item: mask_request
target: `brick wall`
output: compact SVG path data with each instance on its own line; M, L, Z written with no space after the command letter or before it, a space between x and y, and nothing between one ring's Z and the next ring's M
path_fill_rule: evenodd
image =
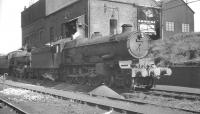
M60 9L59 10L59 11L51 13L50 15L43 17L42 17L27 25L22 27L22 43L24 47L25 43L26 43L31 47L42 47L46 44L50 42L50 27L53 27L54 29L54 37L53 41L57 39L61 34L61 24L66 22L77 17L82 15L86 15L85 17L87 17L87 4L87 0L80 0L80 1L70 5L70 6ZM40 33L42 30L42 34L40 37ZM86 20L86 25L88 24ZM37 9L36 7L35 11ZM29 9L26 10L29 11ZM32 13L31 11L30 13ZM67 15L67 19L66 17ZM85 19L87 20L87 18ZM24 21L23 19L22 21Z
M200 67L173 67L172 70L172 74L173 72L172 76L168 77L168 76L161 77L161 78L162 79L158 80L158 84L165 85L171 85L180 86L191 87L200 88Z
M173 1L172 1L168 3L163 3L163 9L162 7L163 13L163 18L162 16L163 20L163 37L166 38L173 35L177 33L181 33L182 31L182 26L183 22L185 24L189 24L190 26L190 32L194 32L194 14L191 9L187 6L186 5L183 1L179 0L175 0ZM174 29L173 33L172 31L166 31L166 21L170 22L174 22Z
M25 9L21 14L21 26L23 27L29 25L33 23L39 19L45 17L45 0L40 0L28 8Z
M29 25L28 25L24 27L22 27L22 45L25 45L27 42L28 46L33 47L40 47L44 45L45 43L49 41L48 37L46 37L44 33L40 36L39 35L41 31L45 32L46 28L45 27L45 20L46 19L42 18Z
M79 0L46 0L46 15L49 15L56 12L57 11L65 7L74 3L78 1ZM84 0L86 1L88 0Z

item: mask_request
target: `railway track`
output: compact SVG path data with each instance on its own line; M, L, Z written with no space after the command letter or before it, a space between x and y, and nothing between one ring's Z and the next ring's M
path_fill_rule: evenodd
M172 97L176 99L181 99L194 100L192 101L196 100L200 100L200 94L194 93L180 92L175 91L161 90L157 90L155 89L148 92L145 92L145 94L147 94L159 96L168 97Z
M200 112L200 111L195 111L184 109L176 108L172 107L162 106L154 104L143 102L133 100L127 99L119 99L110 97L106 97L113 100L115 100L122 101L130 103L144 104L149 104L154 105L160 107L173 109L171 110L178 110L190 113L194 113L199 114ZM159 94L154 94L157 95ZM169 97L169 96L168 95L168 97Z
M172 98L182 100L184 99L193 101L198 100L200 100L200 94L195 93L181 92L175 91L163 90L154 89L150 90L146 91L148 90L140 90L133 92L136 93L141 93L141 92L146 95L162 96L163 97Z
M3 85L9 86L14 88L25 89L23 90L28 90L39 93L46 95L49 95L59 99L66 100L68 100L82 104L92 106L96 108L100 108L108 111L115 110L113 111L118 112L124 114L141 114L143 113L136 112L130 109L126 109L118 107L114 107L113 105L113 107L105 104L96 103L82 100L74 98L66 97L61 95L57 95L53 93L41 91L34 89L23 87L16 86L7 84L5 84ZM29 114L27 113L18 113L21 114ZM1 82L0 84L2 84ZM88 96L90 96L89 94ZM138 104L140 104L139 102Z
M4 100L5 99L0 98L1 109L0 110L3 109L7 108L7 111L9 111L9 114L30 114L24 110L13 104L8 101ZM2 113L3 113L3 112L2 111Z
M179 92L175 91L161 90L153 89L148 91L144 90L140 90L139 88L139 90L132 93L124 93L123 95L129 102L129 100L132 101L135 96L135 94L142 94L150 96L154 96L166 98L170 98L180 100L188 100L192 102L199 101L200 101L200 94L195 93ZM170 107L173 109L183 110L187 112L193 113L197 113L199 114L200 112L200 110L196 111L191 110L187 109L178 108L174 107ZM164 107L169 107L167 106L161 106ZM158 104L153 104L156 105ZM146 99L146 96L145 97Z
M103 100L107 99L107 102L98 102L97 97L99 98L100 96L88 94L84 94L91 97L92 97L93 100L87 100L79 98L73 97L75 96L70 96L68 97L53 93L46 91L42 91L35 89L34 89L30 87L21 87L13 85L7 84L5 85L10 86L12 87L24 89L33 91L34 92L50 95L60 99L67 100L72 100L75 102L81 103L82 104L86 104L92 106L109 110L113 110L121 113L130 114L136 114L147 113L149 109L155 109L155 112L151 112L151 113L155 113L158 110L163 110L163 114L166 112L171 114L172 113L176 114L181 113L179 114L185 113L189 113L187 114L194 113L198 113L200 112L183 109L175 108L170 107L162 106L157 105L144 102L141 102L128 99L121 99L109 97L104 97ZM119 103L127 104L121 107L118 105L116 104ZM142 110L137 109L139 106ZM129 106L130 105L135 107L131 107ZM146 109L148 110L144 111L146 107ZM154 110L150 110L152 111ZM96 102L93 102L94 101ZM111 103L108 103L109 102ZM110 105L111 104L113 105ZM160 109L157 109L158 108Z

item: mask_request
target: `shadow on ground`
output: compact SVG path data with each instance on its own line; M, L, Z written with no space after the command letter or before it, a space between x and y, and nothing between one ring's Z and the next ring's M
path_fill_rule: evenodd
M61 90L68 91L83 92L87 92L87 93L93 90L96 87L92 87L88 85L76 84L72 84L67 82L53 81L45 79L40 80L36 79L20 79L13 77L8 77L7 80L13 80L11 81L21 82L23 83L35 85L42 86L49 88L51 88Z

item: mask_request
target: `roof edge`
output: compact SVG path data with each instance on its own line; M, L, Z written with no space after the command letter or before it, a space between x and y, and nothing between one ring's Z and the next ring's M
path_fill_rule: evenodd
M179 0L181 1L191 10L194 15L195 13L188 4L189 3L187 3L183 0ZM170 0L167 2L165 3L173 2L175 0Z

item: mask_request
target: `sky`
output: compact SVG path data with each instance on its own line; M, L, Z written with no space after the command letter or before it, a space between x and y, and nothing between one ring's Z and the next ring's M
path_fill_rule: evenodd
M198 2L197 2L189 4L189 5L195 13L194 17L195 19L194 18L195 28L195 32L200 32L200 1ZM194 0L187 0L190 1L196 1Z
M38 0L0 0L0 54L6 54L12 51L14 51L21 48L22 42L21 21L21 12L23 11L24 7L25 6L29 6L30 2L31 1L36 1ZM200 32L200 2L195 2L188 5L195 11L195 30L196 32ZM188 0L189 2L192 1L196 1L194 0Z
M12 51L19 49L21 46L21 26L21 11L23 11L25 5L28 5L29 1L30 0L0 0L0 53L2 54L6 54Z

